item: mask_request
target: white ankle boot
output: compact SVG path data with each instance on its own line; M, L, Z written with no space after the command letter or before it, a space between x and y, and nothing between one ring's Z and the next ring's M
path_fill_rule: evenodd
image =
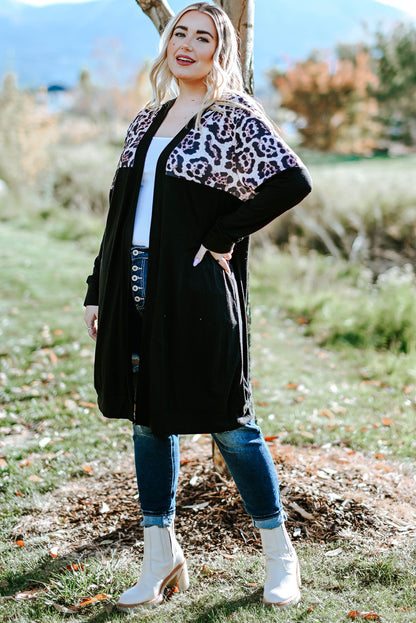
M286 607L293 605L299 602L300 598L300 588L301 584L298 558L294 550L284 524L274 529L260 529L262 543L266 561L266 577L264 589L263 602L267 605Z
M163 592L166 587L171 587L178 585L179 590L186 590L189 585L189 578L186 563L183 552L176 540L174 533L173 526L165 527L152 526L144 529L144 552L142 572L136 584L121 595L117 604L118 608L125 611L138 606L155 607L163 601Z

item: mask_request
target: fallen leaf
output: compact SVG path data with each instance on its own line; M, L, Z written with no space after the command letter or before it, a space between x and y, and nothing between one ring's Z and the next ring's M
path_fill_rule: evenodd
M296 319L296 323L300 325L305 325L309 324L309 319L305 317L301 316Z
M88 464L84 464L81 469L87 473L91 473L93 472L93 468L89 465Z
M77 563L73 563L67 566L68 571L69 570L71 570L75 572L82 571L84 571L84 567L82 563L78 564Z
M289 389L296 390L298 389L298 384L290 382L286 385L285 389Z
M376 451L375 456L376 458L382 460L386 459L387 457L381 453L377 452Z
M97 408L98 405L96 403L88 402L81 400L79 402L78 400L78 405L82 407L89 408Z
M267 406L267 402L262 401L258 401L255 403L259 406Z
M363 380L360 384L360 386L365 385L372 385L378 387L382 386L383 385L380 381L373 379L365 379L367 380Z
M221 569L216 569L208 566L204 564L202 567L201 574L201 575L205 576L209 576L214 575L221 571Z
M103 601L108 599L108 596L105 594L98 594L93 597L89 598L88 598L81 602L75 607L77 608L81 608L92 603L98 602L99 601Z
M314 439L314 435L312 433L305 431L301 431L300 434L301 435L306 438L310 439Z
M339 414L343 415L347 412L346 408L339 405L334 405L333 407L332 405L332 410L335 414Z
M391 468L386 465L382 464L376 464L375 467L376 469L385 471L386 472L390 472L392 471Z
M324 555L328 557L334 557L339 555L343 553L343 549L341 547L336 549L327 551L328 552L324 552Z
M329 409L321 409L318 413L320 414L318 415L324 416L330 419L334 419L334 413Z
M264 439L266 442L276 440L274 439L278 439L278 435L272 435L264 437Z
M28 477L28 478L30 481L40 483L38 482L43 482L43 479L35 474L33 474Z
M50 349L43 349L43 352L48 355L49 355L50 360L52 365L56 365L57 363L57 358L54 352Z
M352 618L361 618L369 620L380 620L381 617L373 611L364 612L354 610L356 611L350 611L348 615Z
M317 470L316 474L319 478L326 479L330 479L330 475L329 474L322 470Z
M31 589L33 590L28 590L17 593L12 597L17 600L25 600L34 599L37 595L38 593L43 592L44 592L44 589Z
M167 589L167 593L165 598L168 602L171 599L174 593L178 593L179 591L178 585L175 585Z
M209 506L209 502L205 501L207 502L203 502L191 505L184 505L183 508L190 509L197 511L206 507Z
M314 520L314 516L297 504L296 502L292 501L289 505L299 514L306 519L310 520Z
M58 557L58 547L56 546L50 549L49 554L52 558L54 558Z
M386 426L390 426L393 422L394 421L390 418L382 418L382 423Z
M16 496L22 496L23 495L22 492L18 491L16 491Z
M25 543L21 540L17 540L14 544L18 546L23 547L25 546Z

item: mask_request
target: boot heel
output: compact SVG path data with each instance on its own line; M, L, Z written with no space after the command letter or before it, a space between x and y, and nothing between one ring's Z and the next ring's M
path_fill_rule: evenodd
M184 591L188 589L190 584L189 579L189 577L186 560L184 563L178 575L178 588L180 591Z
M302 584L301 580L300 567L298 562L297 567L297 577L298 587L301 588Z
M179 591L184 591L188 589L189 585L189 576L187 568L187 564L185 560L180 567L177 572L170 580L166 586L171 587L177 586Z

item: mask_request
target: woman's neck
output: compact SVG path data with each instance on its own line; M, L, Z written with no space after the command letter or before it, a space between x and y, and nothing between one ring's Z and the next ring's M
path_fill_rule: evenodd
M194 83L189 84L181 82L179 85L179 94L176 101L176 104L185 107L189 106L191 108L200 105L204 99L206 94L207 89L205 84L200 82Z

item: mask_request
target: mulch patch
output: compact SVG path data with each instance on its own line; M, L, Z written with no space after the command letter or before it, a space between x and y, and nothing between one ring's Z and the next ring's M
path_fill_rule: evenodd
M414 476L397 464L379 463L361 454L338 447L325 451L321 448L299 448L272 442L270 447L279 477L284 505L288 514L287 527L295 541L326 543L342 539L377 539L377 543L394 544L416 532L416 517L413 506ZM134 547L140 553L143 538L132 457L128 457L114 468L68 483L49 497L49 506L40 514L27 515L14 531L14 535L64 532L67 546L80 553L107 547ZM220 552L231 555L241 551L258 551L261 547L259 535L245 511L234 483L213 470L210 437L202 436L197 440L183 445L175 527L178 538L188 553Z

